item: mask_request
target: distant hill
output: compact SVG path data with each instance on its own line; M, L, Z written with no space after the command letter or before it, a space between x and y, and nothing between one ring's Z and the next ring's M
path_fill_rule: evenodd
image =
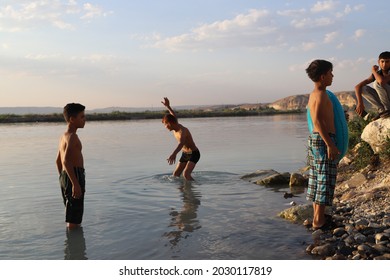
M0 115L11 114L17 115L38 114L44 115L51 114L62 114L64 108L56 107L0 107ZM128 112L132 113L137 112L145 112L149 111L153 112L158 111L163 111L166 109L162 107L108 107L106 108L102 108L90 110L89 111L87 107L87 113L101 113L124 112ZM200 106L178 106L174 108L178 110L197 109L202 107Z
M309 98L309 94L302 95L295 95L280 99L274 102L269 104L268 106L277 110L305 110ZM339 100L342 105L350 110L353 110L357 103L356 98L354 91L344 91L340 92L335 92L335 94ZM372 107L368 102L364 101L365 107L369 109Z
M191 110L212 111L224 109L229 109L234 110L241 109L250 111L251 110L262 109L268 107L278 110L284 111L289 110L305 110L309 98L309 94L302 94L300 95L295 95L286 97L271 103L239 104L209 105L187 106L176 106L174 110ZM63 109L59 107L0 107L0 114L13 114L17 115L36 114L61 114ZM109 107L107 108L97 109L91 110L87 110L87 113L102 113L123 112L128 112L132 113L137 112L145 112L149 111L153 112L158 111L163 111L166 109L162 107ZM351 111L356 105L356 99L354 91L342 91L335 93L342 105L347 106ZM364 102L366 108L370 109L371 105L365 101Z

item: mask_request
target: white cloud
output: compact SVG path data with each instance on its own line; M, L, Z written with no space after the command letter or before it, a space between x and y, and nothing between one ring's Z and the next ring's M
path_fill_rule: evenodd
M113 12L104 12L104 10L100 7L96 5L94 5L90 3L87 3L83 5L83 9L85 13L85 14L81 16L81 19L91 19L99 17L104 17Z
M353 39L357 40L361 38L365 35L366 31L367 30L361 29L359 29L355 31L354 34Z
M45 60L56 59L61 57L61 55L57 54L49 54L51 55L45 54L29 54L24 57L28 60L42 61Z
M112 62L117 58L115 55L103 54L90 54L90 55L82 57L73 57L72 60L77 61L85 61L90 63L95 64L103 63Z
M288 51L291 52L299 52L303 51L306 52L316 48L318 45L317 43L313 42L303 42L295 46L290 47Z
M359 68L359 64L360 65L366 61L364 58L360 57L358 58L353 60L351 59L344 59L340 60L336 58L333 59L333 63L335 64L335 69L344 69L355 70Z
M335 40L338 35L338 32L334 31L336 32L332 32L325 34L324 43L331 43Z
M304 51L308 51L313 49L318 45L314 42L303 42L302 45L302 50Z
M313 44L301 42L317 42L316 47L320 46L320 42L327 44L335 44L334 49L343 48L343 44L336 45L336 42L348 37L344 33L346 29L343 17L348 16L363 7L359 5L347 5L343 8L339 9L340 2L332 1L319 1L310 8L306 7L273 11L260 9L253 9L232 18L203 24L187 32L168 37L157 33L147 36L134 35L130 38L149 42L148 47L160 48L170 51L212 51L222 48L246 48L262 52L269 52L281 50L294 51L307 51L313 49ZM355 37L359 38L363 34L357 33Z
M354 12L355 11L360 11L364 9L365 7L365 5L363 4L359 4L353 7Z
M322 17L320 18L314 18L316 19L309 18L295 19L291 21L291 25L296 28L298 29L311 28L329 26L335 24L336 20L328 17Z
M346 5L346 7L344 9L344 14L348 14L352 12L352 9L350 5Z
M210 24L204 24L194 29L189 33L182 34L177 36L167 38L157 41L154 45L154 47L167 49L173 51L183 49L191 49L195 50L199 48L203 48L206 44L210 50L217 48L241 45L246 46L257 47L259 42L263 36L268 35L276 31L276 27L264 21L269 17L269 10L256 10L252 9L246 14L241 14L230 20L217 21Z
M285 16L292 17L301 16L305 14L306 13L306 9L302 8L302 9L291 10L277 11L277 14L281 16Z
M317 13L326 11L330 11L336 8L336 2L332 1L333 0L329 0L327 1L318 1L311 9L312 12Z
M103 17L113 12L106 12L100 7L87 3L82 6L75 0L56 0L16 1L6 0L4 4L0 8L0 19L1 23L0 31L7 32L14 32L21 31L44 25L49 24L59 29L73 29L77 23L77 16L89 20L98 17Z

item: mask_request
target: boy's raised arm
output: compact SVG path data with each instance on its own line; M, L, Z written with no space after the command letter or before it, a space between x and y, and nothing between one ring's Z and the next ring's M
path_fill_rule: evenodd
M170 114L177 118L176 114L175 113L171 107L170 106L170 102L168 98L166 97L165 96L163 101L160 102L168 109L168 110Z

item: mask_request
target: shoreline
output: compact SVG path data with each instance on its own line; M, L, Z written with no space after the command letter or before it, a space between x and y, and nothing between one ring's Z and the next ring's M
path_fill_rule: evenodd
M390 171L390 160L388 159L376 164L371 163L363 169L355 170L350 162L340 162L334 198L332 206L327 208L326 213L331 214L332 226L325 230L319 229L314 231L310 228L313 211L311 204L294 206L279 213L280 217L305 227L312 236L313 240L312 244L306 244L306 253L315 259L338 260L390 260L390 179L388 175ZM347 158L352 156L348 153Z
M247 109L229 110L215 110L211 111L195 110L178 110L177 114L179 118L200 118L223 117L262 116L277 115L288 114L301 114L305 112L298 110L289 110L285 111L266 108L267 109L245 110ZM156 111L134 112L125 112L116 111L109 113L97 113L87 114L87 121L115 121L136 120L157 119L161 119L163 115L167 113L167 111ZM0 124L25 123L61 123L65 121L62 114L55 113L53 114L27 114L23 115L11 114L0 114Z

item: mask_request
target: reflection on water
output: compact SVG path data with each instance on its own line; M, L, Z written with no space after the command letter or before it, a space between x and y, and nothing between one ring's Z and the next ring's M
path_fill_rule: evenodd
M66 234L65 247L64 251L65 255L64 256L64 260L86 260L88 259L86 253L86 245L84 236L84 232L82 227L81 227L70 230L67 227Z
M168 238L170 243L173 249L183 238L186 239L193 232L201 227L199 220L197 217L197 210L201 203L200 199L201 195L192 184L192 182L184 181L182 186L178 187L181 194L183 205L181 211L176 211L175 209L171 209L171 212L168 214L172 217L170 225L168 227L173 229L171 231L164 233L163 237L164 236Z

